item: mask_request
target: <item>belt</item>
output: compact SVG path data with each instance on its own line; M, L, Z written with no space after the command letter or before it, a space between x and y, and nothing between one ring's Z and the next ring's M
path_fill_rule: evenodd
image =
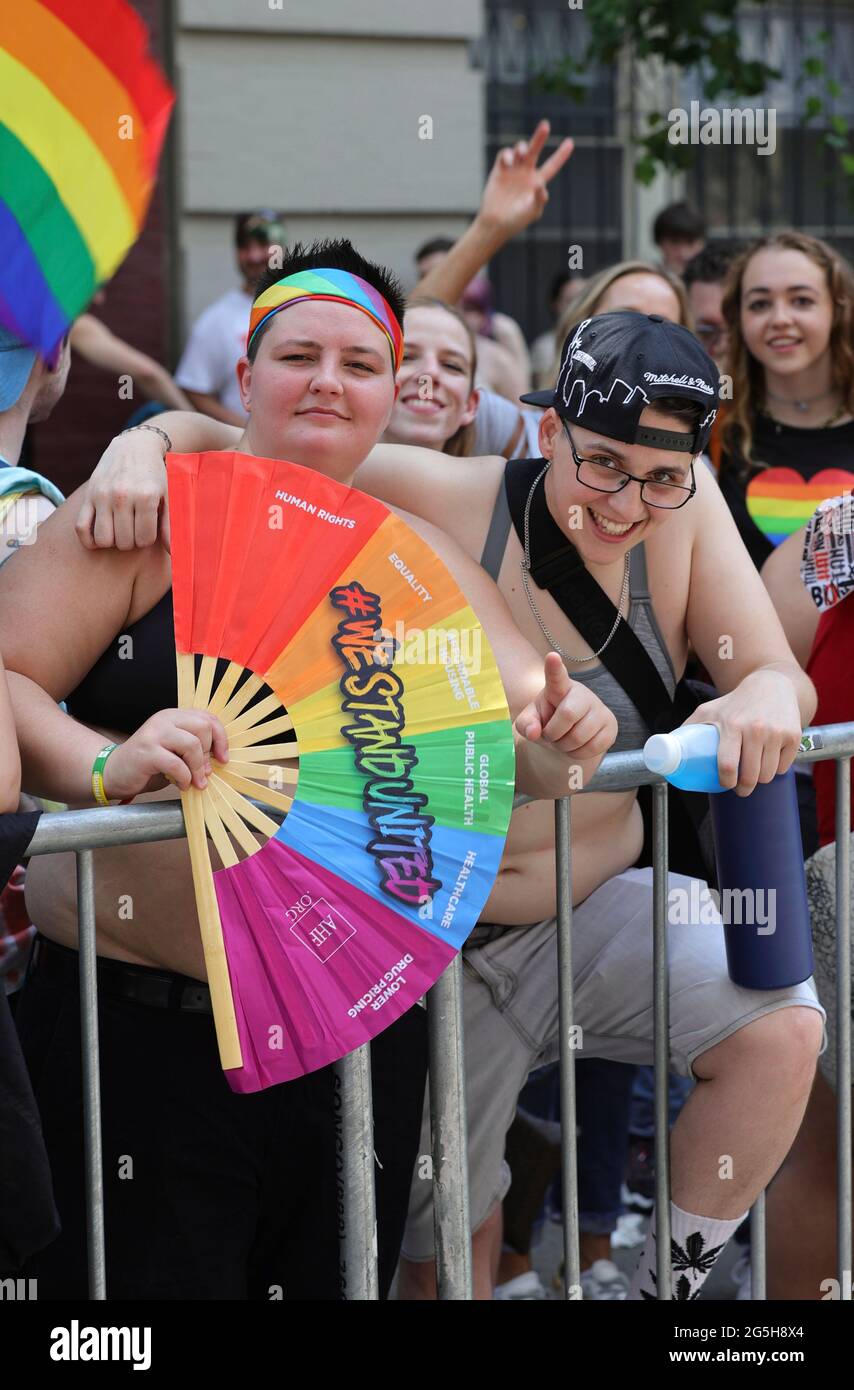
M204 983L179 974L102 957L97 957L98 990L103 995L127 1000L150 1008L189 1012L211 1016L213 1012L209 987ZM73 977L76 983L79 972L79 952L50 941L39 934L34 945L30 966L30 974L64 983Z

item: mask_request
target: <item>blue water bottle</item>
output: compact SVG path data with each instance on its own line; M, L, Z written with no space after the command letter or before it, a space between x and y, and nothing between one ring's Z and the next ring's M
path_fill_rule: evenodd
M794 769L778 776L769 784L758 784L748 798L722 789L717 774L718 729L712 725L693 724L682 726L670 734L653 736L643 749L646 765L683 789L710 792L710 808L729 974L735 984L755 990L780 989L802 982L813 974L812 943Z
M723 791L717 772L717 759L719 736L717 725L696 723L682 726L672 732L653 735L647 741L642 752L648 769L663 776L673 785L682 790L713 793Z

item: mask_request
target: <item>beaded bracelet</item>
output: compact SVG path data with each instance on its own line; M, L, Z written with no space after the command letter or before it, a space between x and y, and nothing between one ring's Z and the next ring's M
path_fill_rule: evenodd
M166 443L168 453L172 451L172 441L166 432L161 428L146 422L140 424L121 431L122 434L139 430L148 430L158 433Z

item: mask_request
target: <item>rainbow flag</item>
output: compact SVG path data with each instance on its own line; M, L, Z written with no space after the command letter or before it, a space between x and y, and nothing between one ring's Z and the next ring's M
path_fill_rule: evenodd
M125 0L19 0L0 6L0 322L48 359L78 314L85 309L98 287L112 276L140 233L147 211L174 96L162 72L147 52L148 34L139 16Z

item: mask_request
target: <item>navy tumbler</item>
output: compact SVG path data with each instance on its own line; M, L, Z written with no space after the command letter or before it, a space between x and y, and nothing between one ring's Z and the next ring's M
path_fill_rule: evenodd
M709 796L730 978L737 984L757 991L787 987L809 978L813 972L812 942L794 770L790 769L767 784L759 784L748 797L738 797L733 790Z

